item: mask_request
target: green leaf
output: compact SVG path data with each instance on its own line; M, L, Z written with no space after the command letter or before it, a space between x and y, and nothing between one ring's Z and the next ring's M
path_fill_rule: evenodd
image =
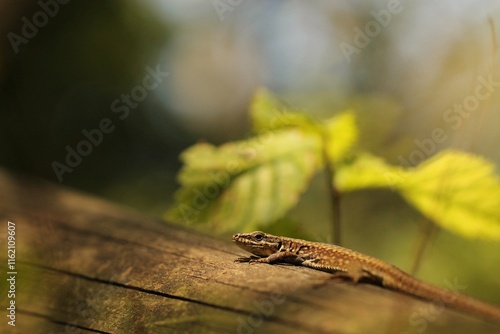
M187 150L181 157L185 164L179 176L179 180L182 186L176 195L176 204L167 214L167 218L183 223L208 222L220 230L248 230L276 220L284 215L298 201L299 197L306 189L312 176L321 166L321 139L319 135L297 129L286 129L257 136L248 140L226 144L218 148L207 144L199 144Z
M351 112L344 112L326 121L324 125L325 136L326 144L325 142L328 157L334 164L339 162L342 160L357 141L358 137L358 129L356 123L356 116Z
M404 181L399 183L398 187L406 199L429 218L444 228L466 237L473 237L489 239L500 239L500 184L498 178L494 173L494 164L480 157L458 151L448 150L442 152L418 166L413 172L409 173Z
M383 159L366 152L364 152L357 155L354 161L340 164L336 170L335 179L335 184L337 189L344 192L370 188L390 188L394 189L399 183L407 177L407 171L400 167L387 164Z
M259 88L256 93L251 103L250 110L250 114L252 125L252 129L255 133L260 134L267 131L272 131L284 128L297 127L307 130L316 127L314 121L307 115L296 111L290 110L267 90L264 88Z

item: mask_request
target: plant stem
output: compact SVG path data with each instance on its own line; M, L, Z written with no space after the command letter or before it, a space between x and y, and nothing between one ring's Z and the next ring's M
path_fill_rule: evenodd
M329 162L328 155L326 151L326 145L324 145L325 172L327 180L327 185L329 192L332 213L331 239L335 245L341 245L341 236L340 203L340 194L338 190L335 186L334 180L335 174L333 167Z
M420 268L425 253L429 247L435 236L438 230L436 225L431 221L426 218L420 224L421 228L421 232L419 234L419 242L414 259L410 273L415 276Z

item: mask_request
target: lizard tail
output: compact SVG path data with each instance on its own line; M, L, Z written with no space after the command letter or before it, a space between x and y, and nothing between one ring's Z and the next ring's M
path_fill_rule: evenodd
M470 314L480 317L486 320L491 320L500 324L500 308L496 307L492 305L464 295L452 290L446 290L416 279L401 271L400 275L406 276L391 282L384 282L383 285L398 291L415 296L434 303L438 305L443 305ZM398 282L406 282L404 287L397 283ZM457 288L460 287L456 284Z

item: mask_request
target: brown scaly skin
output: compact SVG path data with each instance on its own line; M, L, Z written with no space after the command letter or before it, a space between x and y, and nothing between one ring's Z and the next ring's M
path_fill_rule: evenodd
M500 309L493 306L465 296L453 291L445 290L419 280L390 264L383 261L355 251L335 245L270 235L260 231L249 233L239 233L233 235L233 241L237 246L257 256L236 259L237 262L264 263L272 264L279 263L286 263L303 266L327 272L350 280L356 283L361 280L372 283L433 302L441 302L449 307L484 318L490 319L500 323Z

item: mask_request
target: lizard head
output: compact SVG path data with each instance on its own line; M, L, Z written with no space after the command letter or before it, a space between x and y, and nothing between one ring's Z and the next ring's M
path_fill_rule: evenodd
M281 247L281 242L278 237L259 231L248 233L238 233L233 235L232 239L235 244L241 248L257 256L266 257L274 253L278 252Z

